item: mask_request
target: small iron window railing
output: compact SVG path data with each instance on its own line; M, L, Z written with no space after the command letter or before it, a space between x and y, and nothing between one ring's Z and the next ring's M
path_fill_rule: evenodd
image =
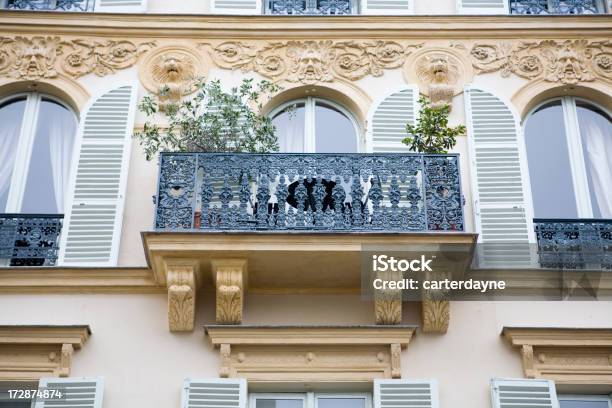
M0 8L6 9L21 10L46 11L59 11L90 12L94 10L94 0L0 0Z
M601 0L510 0L510 13L522 15L545 15L550 14L573 15L592 14L605 13L605 6Z
M276 15L343 15L356 14L355 3L350 0L267 0L266 5L266 13Z
M64 215L15 214L0 214L0 260L4 266L52 266L56 264L59 250L59 239Z

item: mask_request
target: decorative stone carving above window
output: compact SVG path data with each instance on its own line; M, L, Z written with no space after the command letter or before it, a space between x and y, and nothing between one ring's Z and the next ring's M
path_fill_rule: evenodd
M612 385L612 328L591 329L567 328L523 328L505 327L501 333L512 345L521 351L524 373L527 378L544 378L553 380L558 384L575 384Z
M245 43L237 41L229 41L215 44L205 43L199 45L205 49L218 66L228 69L240 69L244 72L254 71L270 79L309 84L333 81L337 79L342 79L354 81L370 75L381 76L386 69L400 68L404 64L406 56L422 46L422 44L403 44L393 41L340 41L324 40L318 41L311 40L307 41L281 41L262 43Z
M60 73L76 78L92 73L99 76L111 75L118 70L127 68L133 65L138 61L138 57L153 46L155 42L145 42L137 44L124 40L83 40L79 39L65 40L56 36L40 36L30 37L16 36L14 37L0 37L0 76L8 76L16 79L33 80L45 78L55 78Z
M477 73L482 73L500 71L503 77L508 77L511 73L527 79L543 79L549 82L559 82L565 84L575 84L581 82L589 82L597 79L612 80L612 41L608 40L595 41L583 40L546 40L542 41L522 41L514 43L507 42L499 43L477 43L473 45L469 53Z
M250 382L299 382L314 381L321 382L340 381L369 382L376 378L401 378L400 354L402 349L407 346L417 328L413 326L227 326L216 325L206 327L206 331L213 345L220 349L221 365L219 372L221 377L238 377L245 378Z
M37 380L42 377L69 377L74 351L80 349L88 338L91 332L88 326L0 326L0 380Z

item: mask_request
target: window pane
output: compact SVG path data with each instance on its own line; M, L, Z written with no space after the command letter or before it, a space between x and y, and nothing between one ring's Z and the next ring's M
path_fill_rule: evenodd
M612 123L605 113L593 106L577 100L577 109L580 132L582 141L585 164L594 218L612 218L612 189L611 185L612 175Z
M357 140L355 128L350 119L337 109L323 102L317 102L315 110L315 146L316 152L325 153L348 152L357 152Z
M303 408L303 399L256 399L256 408Z
M290 153L295 152L304 152L305 112L305 103L299 102L283 110L274 117L272 121L276 128L277 132L280 152L286 152Z
M5 103L7 104L0 105L0 203L0 212L4 212L6 207L10 185L11 177L13 172L15 156L26 102L25 97Z
M554 101L542 107L532 114L527 121L525 129L526 145L534 209L534 217L539 218L577 218L577 212L564 125L564 116L560 101Z
M608 401L604 400L591 400L569 399L559 399L560 408L609 408Z
M27 175L26 187L22 204L22 213L36 213L51 214L64 212L64 198L68 183L73 145L76 131L76 121L74 115L67 109L54 101L42 100L40 108L36 133Z
M322 397L318 399L318 408L365 408L365 398L326 398Z

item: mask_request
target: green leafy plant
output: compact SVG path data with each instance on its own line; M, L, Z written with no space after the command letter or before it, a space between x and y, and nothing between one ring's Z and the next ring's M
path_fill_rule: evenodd
M194 83L195 94L192 98L179 101L175 103L163 103L164 96L169 90L162 87L159 100L153 96L145 96L137 107L148 117L143 129L135 135L138 139L145 153L147 160L151 160L160 151L186 152L244 152L263 153L278 150L278 141L275 128L269 117L260 114L263 99L279 90L278 86L267 81L254 83L252 79L244 79L240 85L224 92L220 80L207 81L198 78ZM155 120L160 114L167 118L167 125L161 128Z
M420 96L419 101L421 108L416 125L408 124L405 128L410 135L401 141L407 145L411 151L434 154L443 154L456 145L456 136L465 135L466 129L465 125L460 125L453 127L448 127L448 117L450 110L449 105L433 106L427 98Z

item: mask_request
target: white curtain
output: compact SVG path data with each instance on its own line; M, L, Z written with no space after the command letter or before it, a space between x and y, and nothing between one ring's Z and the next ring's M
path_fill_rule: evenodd
M0 128L0 198L7 196L10 187L11 177L15 160L15 152L21 127L21 120L15 120L13 119L5 121ZM0 212L4 212L5 208L6 202L0 201ZM0 114L0 118L7 119L3 118Z
M289 110L284 112L278 116L274 123L277 128L277 132L279 141L279 151L289 153L300 153L304 152L304 133L305 129L304 106L298 106L300 107L295 107L293 111Z
M54 192L57 211L64 214L64 200L69 179L71 164L71 159L76 129L76 125L74 117L69 111L66 111L56 115L47 123L47 129L49 133L49 142Z
M602 218L612 219L612 127L607 119L601 117L602 120L586 120L581 123L586 160L586 168L589 178L592 183L591 187L592 197L595 201L593 204L599 208Z

